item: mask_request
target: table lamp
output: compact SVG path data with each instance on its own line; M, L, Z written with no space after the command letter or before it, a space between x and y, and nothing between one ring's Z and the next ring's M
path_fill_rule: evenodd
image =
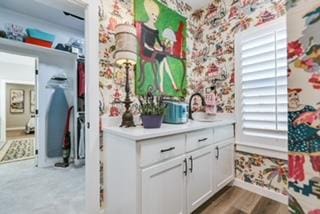
M134 26L127 24L118 24L115 29L115 34L116 46L114 56L116 64L120 66L125 66L126 74L126 78L125 89L126 95L125 100L121 103L125 103L125 112L123 113L121 127L133 127L135 126L132 113L130 110L130 106L132 102L130 98L129 71L130 67L136 65L137 55L137 43L136 30Z

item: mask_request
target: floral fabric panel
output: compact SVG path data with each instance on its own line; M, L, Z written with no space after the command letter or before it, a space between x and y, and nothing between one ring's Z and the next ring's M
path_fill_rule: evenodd
M311 214L320 213L320 108L319 104L320 98L320 2L312 0L291 0L287 2L288 10L288 64L289 68L288 77L288 87L289 104L288 121L289 171L289 205L291 213L305 214Z
M236 155L235 165L236 167L236 178L240 179L246 182L281 193L287 196L287 186L288 166L287 161L268 157L241 152L237 152Z

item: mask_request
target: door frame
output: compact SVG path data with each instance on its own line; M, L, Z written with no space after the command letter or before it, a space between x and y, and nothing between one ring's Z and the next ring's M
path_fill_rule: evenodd
M100 133L100 126L99 103L99 80L99 12L99 5L98 0L67 0L71 3L82 7L85 11L85 54L86 60L85 67L86 71L85 75L86 83L86 91L85 107L86 129L85 133L86 147L86 155L85 162L86 160L85 181L85 195L86 213L91 214L105 213L100 207Z
M85 114L86 122L85 139L86 143L85 172L85 201L86 213L91 214L95 214L104 213L104 210L100 208L100 133L100 126L99 103L99 79L99 11L99 4L98 0L67 0L68 3L82 7L85 12L85 71L86 88L85 92L86 96L85 103ZM65 6L61 5L62 9Z
M90 4L88 0L87 3L85 13L85 33L86 55L86 79L87 83L86 88L86 95L87 99L85 100L86 116L87 127L86 130L86 183L86 213L97 214L101 212L100 205L100 133L99 96L97 96L99 93L99 24L99 8L98 0L90 0Z

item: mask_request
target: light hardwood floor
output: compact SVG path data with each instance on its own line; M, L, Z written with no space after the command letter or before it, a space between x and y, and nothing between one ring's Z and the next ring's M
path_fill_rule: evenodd
M27 134L23 131L25 130L19 130L15 131L7 131L6 134L7 140L15 139L24 138L29 138L34 137L34 134Z
M248 191L242 189L237 187L226 187L202 206L196 210L193 214L288 214L288 207L285 205L273 200L269 199Z

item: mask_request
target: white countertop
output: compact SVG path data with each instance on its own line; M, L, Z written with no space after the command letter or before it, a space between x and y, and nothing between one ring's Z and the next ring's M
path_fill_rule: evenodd
M216 116L216 121L212 122L204 122L190 121L185 124L162 124L161 128L155 129L145 129L141 126L126 128L121 128L117 126L107 127L103 128L104 132L137 141L142 140L159 137L177 134L209 128L235 123L235 118L233 114L225 114Z

